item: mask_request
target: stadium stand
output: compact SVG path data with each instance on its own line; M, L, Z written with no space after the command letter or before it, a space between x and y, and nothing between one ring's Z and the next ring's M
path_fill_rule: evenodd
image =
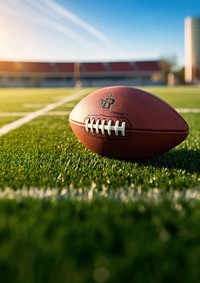
M0 87L72 87L78 85L90 87L91 86L127 85L158 85L165 84L163 73L159 64L159 61L121 62L83 62L79 63L67 62L59 62L55 63L45 62L14 62L0 61Z
M0 61L0 74L5 73L18 73L23 71L23 65L22 63L14 62Z
M25 62L23 63L22 63L24 71L26 72L35 73L53 73L54 71L54 70L51 64L50 63L38 62Z
M66 73L73 74L74 72L74 63L55 63L56 72L57 71L60 73Z
M129 62L111 62L109 63L110 69L111 72L116 72L120 73L125 72L133 72L134 69L133 64L132 64Z
M97 63L93 62L95 63L84 63L80 66L82 67L81 69L82 73L96 73L101 74L99 73L103 74L101 73L105 74L107 71L106 65L102 63Z
M157 61L142 61L144 62L140 61L142 62L135 62L136 68L139 71L143 71L141 72L145 71L145 72L149 71L153 72L151 71L159 71L160 69L159 62Z

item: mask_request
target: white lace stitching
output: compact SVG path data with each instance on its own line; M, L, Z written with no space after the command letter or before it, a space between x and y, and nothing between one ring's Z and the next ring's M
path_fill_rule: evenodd
M100 118L99 120L98 118L96 122L95 119L93 119L90 121L89 117L85 122L85 128L88 133L89 131L93 134L95 131L98 135L101 132L102 135L105 135L105 131L107 131L107 132L110 137L113 130L115 134L115 136L118 136L120 131L122 136L125 136L125 130L126 122L122 122L120 127L120 123L118 119L115 123L115 125L112 125L112 120L109 120L107 124L105 119L102 120L102 123L100 123Z

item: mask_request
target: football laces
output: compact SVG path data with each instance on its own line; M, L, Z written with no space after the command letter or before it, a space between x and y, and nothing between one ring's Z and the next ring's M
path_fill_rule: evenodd
M126 123L127 122L123 121L120 126L120 121L118 120L117 119L113 126L112 123L114 122L110 119L107 124L105 119L102 120L102 121L98 118L97 120L88 118L85 122L85 128L87 132L91 132L93 135L96 131L96 134L100 134L105 135L106 131L108 135L111 136L113 132L117 137L121 132L121 136L125 137L125 131Z

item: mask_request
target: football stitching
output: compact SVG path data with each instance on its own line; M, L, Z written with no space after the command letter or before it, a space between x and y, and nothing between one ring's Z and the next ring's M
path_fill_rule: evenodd
M90 121L90 118L87 118L85 122L85 128L87 132L91 132L93 134L95 131L98 135L100 131L102 135L105 135L105 131L107 131L108 135L111 136L113 130L116 137L117 136L118 136L120 131L121 135L121 136L125 137L125 131L126 123L127 122L123 121L120 126L120 123L118 119L113 126L112 124L112 120L110 119L107 124L105 119L102 120L102 123L100 123L100 119L98 118L96 122L94 118Z

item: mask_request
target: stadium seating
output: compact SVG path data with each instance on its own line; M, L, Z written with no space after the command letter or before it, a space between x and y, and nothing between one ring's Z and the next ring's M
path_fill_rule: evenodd
M122 72L131 72L133 71L133 67L131 63L129 62L110 62L109 64L109 68L111 72L117 72L121 73Z
M54 68L53 67L50 63L38 62L25 62L23 63L24 71L28 72L37 73L52 73L54 72Z
M159 61L158 63L158 61L138 61L140 62L135 62L136 69L139 71L145 72L150 71L160 71Z
M13 73L18 73L22 71L23 71L23 65L22 63L14 62L0 61L0 73L6 73L4 72Z
M55 65L56 71L57 71L61 73L73 73L74 71L74 63L56 63Z
M97 63L93 62L95 63L91 62L93 63L83 63L81 66L81 70L82 72L91 73L106 73L107 71L106 65L102 63Z
M83 62L79 63L69 62L59 62L55 63L41 62L16 62L0 61L0 87L12 87L17 86L28 87L26 86L34 87L72 87L77 85L86 86L93 86L124 85L147 85L164 84L164 79L163 72L160 67L159 61L140 61L136 62L132 61L120 62Z

